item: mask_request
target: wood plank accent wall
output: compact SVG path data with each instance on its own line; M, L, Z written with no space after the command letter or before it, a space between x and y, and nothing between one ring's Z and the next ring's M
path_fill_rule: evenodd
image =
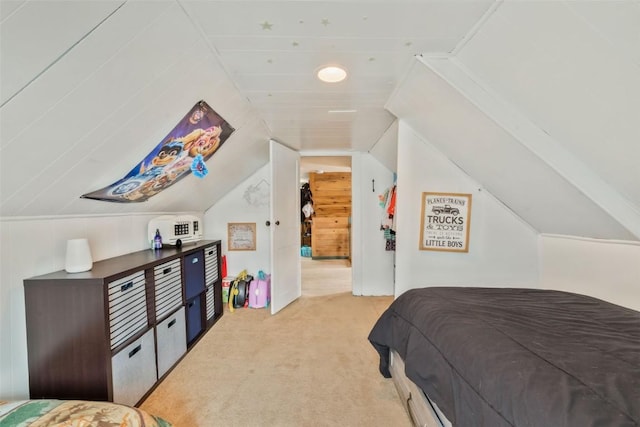
M309 183L313 196L315 214L313 218L312 231L312 257L341 257L350 258L350 229L351 203L351 172L326 172L324 173L309 173Z

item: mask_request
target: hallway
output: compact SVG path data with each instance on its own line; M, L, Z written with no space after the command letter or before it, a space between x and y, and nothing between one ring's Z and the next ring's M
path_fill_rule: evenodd
M320 296L348 292L352 293L352 281L351 262L347 259L332 259L314 260L309 257L301 257L302 287L302 296Z

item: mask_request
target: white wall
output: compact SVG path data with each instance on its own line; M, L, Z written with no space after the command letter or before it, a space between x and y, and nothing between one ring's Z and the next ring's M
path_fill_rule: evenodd
M270 217L270 200L271 194L270 171L270 163L263 167L228 193L218 202L206 211L204 217L204 234L207 239L222 239L222 253L227 259L228 275L233 276L245 269L251 274L256 275L259 270L270 273L270 228L266 226L266 222ZM233 222L249 222L256 223L256 251L228 251L227 232L227 224Z
M150 219L160 214L130 215L123 215L80 217L56 217L4 218L0 219L0 370L0 399L21 399L29 396L25 314L23 279L64 269L66 240L83 237L88 238L94 261L148 248L147 235L147 226ZM188 213L202 216L202 213Z
M381 163L371 154L354 154L352 158L352 251L353 295L394 295L394 252L385 251L385 243L383 231L379 230L384 210L379 206L379 195L393 184L393 173ZM371 181L375 181L375 192Z
M396 297L411 288L430 286L467 286L538 287L537 233L499 202L405 123L402 119L399 124L398 145L398 195L396 211L397 217L396 268ZM472 193L472 210L468 253L419 251L420 210L421 194L426 191L461 193Z
M597 240L566 236L541 235L539 239L540 253L540 288L555 289L584 294L588 295L640 311L640 244L628 242Z

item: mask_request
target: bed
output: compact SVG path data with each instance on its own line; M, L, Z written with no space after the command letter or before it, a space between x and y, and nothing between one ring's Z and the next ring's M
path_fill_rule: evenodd
M95 426L106 427L110 426L125 427L171 427L170 423L163 419L136 408L108 402L42 399L38 400L0 401L0 426L5 427L91 427Z
M380 317L369 334L369 340L380 355L380 372L386 377L392 377L391 353L396 353L404 367L404 374L441 413L453 426L483 426L487 427L520 426L560 427L617 426L640 426L640 312L583 295L551 290L503 288L432 287L410 290L398 297Z

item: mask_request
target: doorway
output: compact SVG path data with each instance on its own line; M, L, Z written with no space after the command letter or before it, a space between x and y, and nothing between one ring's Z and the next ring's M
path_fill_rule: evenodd
M316 296L348 292L352 292L353 288L351 257L351 156L305 156L300 158L301 217L301 249L300 253L302 296ZM304 195L307 188L311 193L312 202L310 210Z

